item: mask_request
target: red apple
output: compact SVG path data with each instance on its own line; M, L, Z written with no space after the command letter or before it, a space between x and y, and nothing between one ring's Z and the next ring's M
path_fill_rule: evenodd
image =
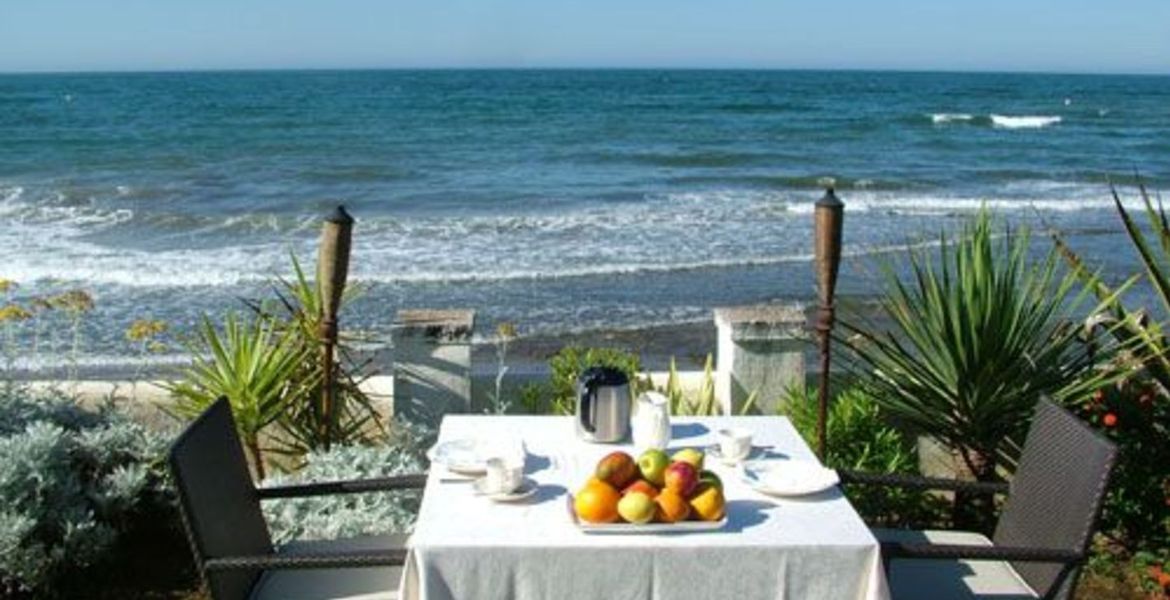
M672 490L684 497L688 497L694 490L698 483L698 473L693 465L686 462L676 461L667 468L664 475L665 488Z
M624 489L622 491L623 496L633 492L638 492L643 493L652 498L656 497L659 493L658 489L648 482L640 479L629 485Z
M615 488L620 490L637 477L638 469L636 462L629 454L618 451L605 456L597 465L595 472L595 477L610 484Z

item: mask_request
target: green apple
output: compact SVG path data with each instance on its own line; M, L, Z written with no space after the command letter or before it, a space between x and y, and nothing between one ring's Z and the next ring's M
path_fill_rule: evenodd
M618 513L625 521L636 524L642 524L647 523L653 519L656 511L656 505L653 499L648 495L639 491L633 491L624 495L618 503L617 508Z
M721 480L714 472L705 470L700 473L699 480L700 485L703 484L707 484L717 488L721 491L723 490L723 484Z
M694 467L696 471L702 471L704 460L704 453L694 448L684 448L674 453L671 457L671 462L685 462Z
M643 478L652 484L659 487L663 485L665 471L671 462L666 453L658 449L648 449L638 458L638 466Z

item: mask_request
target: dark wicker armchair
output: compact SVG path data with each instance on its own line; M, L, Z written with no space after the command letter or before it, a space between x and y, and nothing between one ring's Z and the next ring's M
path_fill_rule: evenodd
M260 508L261 499L421 488L425 483L425 474L368 480L311 484L261 489L253 485L228 401L222 397L189 425L170 450L169 461L177 489L181 513L199 571L215 600L237 600L275 598L290 600L357 597L369 599L395 599L406 554L402 536L379 536L344 540L296 543L274 548Z
M1001 600L1023 598L1070 599L1099 516L1116 453L1116 446L1090 429L1076 417L1046 399L1039 403L1011 484L963 482L942 479L841 472L843 482L924 489L965 490L1009 494L991 540L971 532L887 530L875 530L889 574L891 590L895 599L995 598Z

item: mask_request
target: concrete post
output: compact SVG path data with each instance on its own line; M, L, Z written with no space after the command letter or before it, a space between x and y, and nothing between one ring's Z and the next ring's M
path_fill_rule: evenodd
M755 411L764 414L775 414L789 386L805 385L805 351L809 348L805 309L800 303L780 305L765 305L714 309L714 315L717 331L716 395L725 414L739 414L748 398L755 392Z
M394 355L394 413L413 421L437 425L444 414L452 412L468 412L471 407L471 341L474 324L474 310L400 310L397 315L393 331Z

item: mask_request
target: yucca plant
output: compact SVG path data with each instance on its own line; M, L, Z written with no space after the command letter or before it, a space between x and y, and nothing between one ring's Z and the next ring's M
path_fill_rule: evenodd
M684 393L674 357L671 358L666 386L659 391L667 397L672 415L709 416L719 414L719 406L716 400L713 370L713 358L709 353L706 358L703 377L699 389L693 398L688 398Z
M351 339L343 334L336 349L338 358L334 365L334 399L339 404L335 422L330 422L329 415L321 414L320 404L316 401L321 395L325 372L321 357L322 343L319 336L322 316L320 289L309 280L295 255L291 257L294 278L287 280L282 278L276 283L276 302L248 304L257 315L288 335L298 347L301 360L291 377L306 387L305 401L289 405L276 422L285 435L279 438L274 450L290 456L299 456L338 444L350 444L364 442L385 431L380 417L371 400L360 386L366 377L361 374L365 366L356 362L347 346ZM351 285L345 292L342 302L343 306L360 292L360 288Z
M716 416L722 414L722 409L716 397L714 369L714 357L708 353L704 365L703 376L698 389L693 397L687 397L682 386L675 358L671 357L666 384L657 390L667 397L672 415L681 416ZM741 415L752 414L759 394L754 390L745 400L740 410ZM649 374L644 379L650 381Z
M266 473L260 432L285 416L292 408L307 404L308 395L318 384L316 377L299 374L312 349L268 319L256 318L246 322L229 312L220 331L205 317L197 328L195 337L187 343L193 362L180 370L179 379L164 385L176 401L167 409L180 418L190 419L200 414L219 397L226 396L230 402L240 436L261 480Z
M886 290L879 302L880 316L890 324L886 331L871 322L843 321L843 342L852 352L850 367L864 388L894 418L936 438L954 451L975 479L989 482L1000 478L1000 468L1011 468L1037 400L1046 395L1059 400L1086 396L1107 377L1095 367L1093 345L1086 343L1082 311L1086 292L1076 293L1076 274L1058 272L1056 252L1050 252L1044 260L1034 262L1029 259L1030 238L1026 229L1014 232L1006 226L1003 236L994 235L991 214L985 209L963 227L957 240L942 235L937 257L922 249L909 250L909 280L903 282L892 265L886 264ZM953 519L968 526L986 526L992 509L987 499L959 495L955 499Z

